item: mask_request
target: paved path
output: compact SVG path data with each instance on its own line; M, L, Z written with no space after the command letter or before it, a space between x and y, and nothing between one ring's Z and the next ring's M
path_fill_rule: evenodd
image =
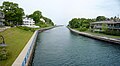
M1 28L0 26L0 32L1 32L9 28L11 27L3 27Z

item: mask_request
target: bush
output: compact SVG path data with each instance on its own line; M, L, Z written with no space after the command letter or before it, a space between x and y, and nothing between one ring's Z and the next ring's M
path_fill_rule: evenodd
M14 27L14 24L10 24L11 27Z
M4 48L3 47L0 51L0 61L8 59L8 53L6 49Z
M27 31L29 31L33 32L37 29L33 28L32 28L24 26L17 26L17 28Z
M86 31L88 29L85 27L81 27L77 29L80 31Z
M104 33L109 35L113 35L120 36L120 31L111 30L106 30Z

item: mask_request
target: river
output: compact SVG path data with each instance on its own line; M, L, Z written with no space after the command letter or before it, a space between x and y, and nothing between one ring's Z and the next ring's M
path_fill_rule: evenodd
M45 31L41 33L39 33L36 44L36 47L34 56L32 64L32 66L119 66L120 64L120 45L113 44L101 41L86 37L78 35L69 31L70 30L65 27L59 27L55 28Z

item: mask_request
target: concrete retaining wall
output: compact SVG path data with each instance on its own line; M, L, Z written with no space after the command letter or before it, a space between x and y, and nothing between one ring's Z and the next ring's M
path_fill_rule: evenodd
M35 31L31 38L26 45L17 58L12 65L13 66L30 66L30 64L33 54L34 50L37 37L39 32L41 32L45 30L47 30L55 27L48 27L46 28L45 28L38 30Z
M69 30L76 33L80 35L86 36L92 38L104 41L117 44L120 44L120 40L119 40L112 38L104 37L100 36L96 36L88 33L82 32L80 32L74 29L72 29L68 27Z

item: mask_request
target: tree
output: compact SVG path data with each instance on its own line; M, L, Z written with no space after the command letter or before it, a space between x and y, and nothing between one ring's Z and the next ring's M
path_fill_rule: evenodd
M86 31L88 28L89 30L90 22L94 22L96 20L92 19L80 18L74 18L70 21L69 22L69 27L78 29L80 31Z
M105 32L109 29L108 28L107 24L103 23L102 26L102 31Z
M110 20L113 20L115 18L111 17Z
M50 19L46 17L42 17L45 21L46 23L52 25L53 27L54 24L51 19Z
M98 16L96 19L96 21L105 21L106 19L106 17L104 16Z
M113 20L116 22L117 22L117 17L115 16Z
M22 22L22 17L24 14L24 10L17 5L19 4L15 3L6 1L4 1L2 5L1 7L0 5L0 11L4 12L5 16L5 25L8 25L13 24L14 25L18 25L22 24L23 20Z
M78 18L74 18L70 21L69 22L69 26L72 28L79 28L80 26L79 19Z
M47 18L47 17L45 17L42 15L42 12L38 10L37 11L33 12L33 14L25 16L29 18L33 18L34 21L34 20L36 25L41 27L53 26L54 24L51 19ZM40 20L43 19L44 21ZM45 22L44 22L45 21Z
M32 14L28 16L34 19L33 20L35 21L35 23L41 22L40 19L41 17L42 19L42 12L38 10L36 11Z

